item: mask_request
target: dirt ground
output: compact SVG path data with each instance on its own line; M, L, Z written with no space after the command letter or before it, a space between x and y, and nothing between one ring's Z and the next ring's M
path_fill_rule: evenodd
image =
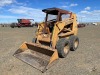
M80 40L80 44L78 49L75 51L70 51L70 52L66 58L60 58L57 64L52 67L44 73L42 73L38 70L23 62L13 56L14 53L24 41L30 42L34 36L34 33L36 28L15 28L13 29L9 27L0 27L0 75L100 75L100 31L100 25L98 26L88 26L84 28L80 28L79 31L78 35Z

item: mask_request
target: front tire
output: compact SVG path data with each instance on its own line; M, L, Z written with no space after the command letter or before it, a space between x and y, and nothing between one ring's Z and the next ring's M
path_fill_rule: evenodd
M66 38L62 38L58 40L56 47L57 48L59 57L64 58L66 57L70 50L70 46L69 42Z

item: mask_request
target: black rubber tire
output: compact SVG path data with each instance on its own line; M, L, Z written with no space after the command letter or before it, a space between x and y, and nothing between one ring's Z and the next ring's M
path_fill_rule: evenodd
M21 28L21 26L18 26L18 28Z
M33 37L32 43L36 43L36 40L38 39L34 38Z
M11 28L14 28L14 26L11 26Z
M58 52L59 57L64 58L66 57L70 50L70 46L69 42L66 38L63 38L59 39L56 45L56 48ZM64 52L64 48L67 44L68 46L68 48L67 53Z
M79 38L76 36L73 35L69 37L70 45L70 50L73 51L74 51L78 48L79 44ZM75 43L77 40L77 44L75 48Z

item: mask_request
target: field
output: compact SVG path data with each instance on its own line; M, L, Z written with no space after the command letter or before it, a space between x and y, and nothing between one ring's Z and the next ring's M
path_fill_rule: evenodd
M75 51L70 51L67 57L65 58L60 58L56 65L53 66L48 70L44 73L42 73L38 70L23 62L13 56L14 53L24 41L30 42L34 36L35 34L35 29L37 28L15 28L13 29L9 27L0 27L0 75L100 75L100 31L100 25L96 26L87 26L83 28L80 28L79 31L78 36L80 40L80 43L79 48Z

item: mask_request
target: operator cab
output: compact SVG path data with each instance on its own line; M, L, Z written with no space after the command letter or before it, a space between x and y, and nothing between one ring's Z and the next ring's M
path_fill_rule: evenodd
M65 19L67 15L68 18L71 17L72 12L71 12L57 8L49 8L47 9L43 9L42 11L46 13L45 23L44 31L45 30L47 30L45 28L48 27L49 27L50 32L54 31L53 30L53 28L56 22L62 21L64 18L65 16Z

